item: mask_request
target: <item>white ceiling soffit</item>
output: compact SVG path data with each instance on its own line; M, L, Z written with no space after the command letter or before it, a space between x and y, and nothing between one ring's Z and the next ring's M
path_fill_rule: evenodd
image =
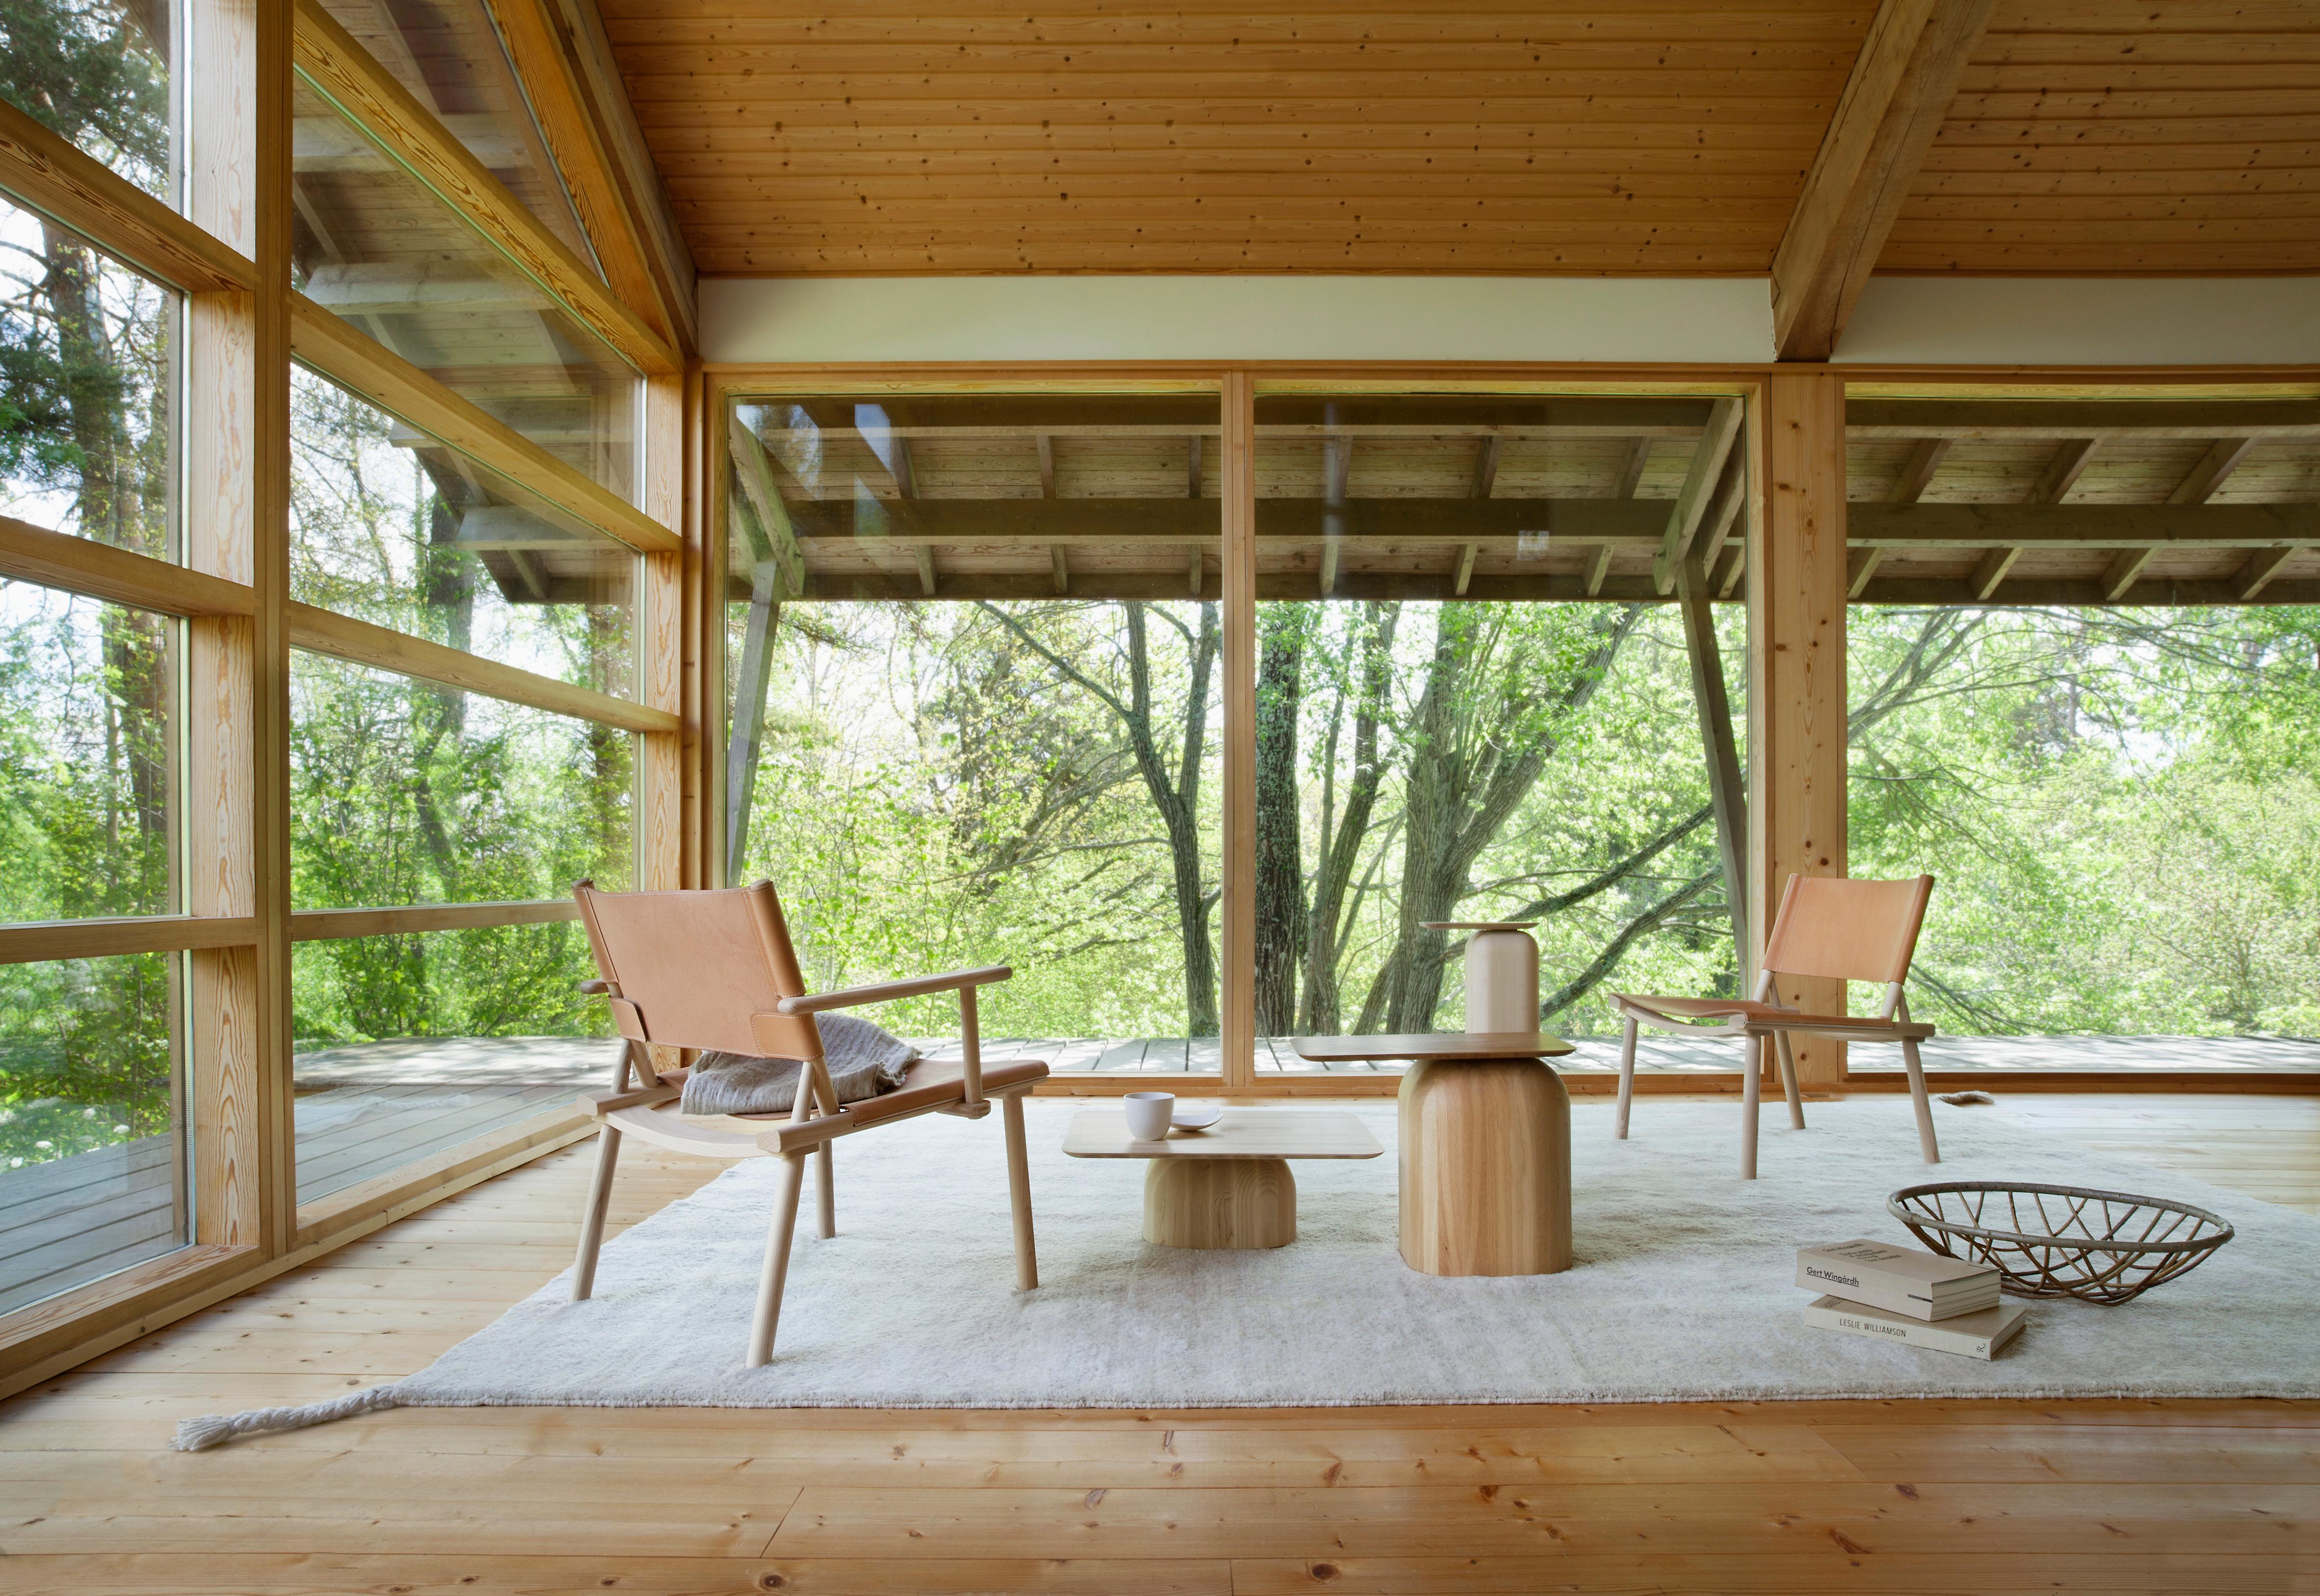
M719 363L1117 360L1330 360L1665 362L1754 363L1773 358L1768 278L1468 277L1364 276L990 276L956 277L705 278L700 283L702 358Z
M1865 286L1833 358L1838 362L1889 364L2198 365L2320 363L2320 277L2194 278L2035 278L1876 277Z
M1092 276L702 279L702 358L718 363L1131 360L1340 360L1755 363L1772 359L1768 279L1754 278L1463 277L1365 276ZM2064 278L1877 277L1866 286L1834 358L1842 364L2270 365L2320 363L2320 277Z

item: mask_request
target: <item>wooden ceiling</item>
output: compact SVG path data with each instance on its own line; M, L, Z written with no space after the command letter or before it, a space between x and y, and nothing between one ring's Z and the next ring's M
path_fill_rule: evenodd
M1863 0L1389 5L1347 0L1269 13L1222 0L1168 6L1083 0L1034 6L929 0L603 0L604 20L635 107L701 269L729 276L1156 271L1761 275L1770 270L1878 11ZM2320 258L2320 6L2305 0L1999 0L1987 19L1971 0L1965 53L1935 78L1932 140L1876 262L1882 270L2022 273L2308 271Z

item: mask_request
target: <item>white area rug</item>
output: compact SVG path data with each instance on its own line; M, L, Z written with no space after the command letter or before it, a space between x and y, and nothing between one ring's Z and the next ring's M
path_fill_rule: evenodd
M1946 1161L1936 1173L1920 1164L1904 1097L1810 1105L1811 1129L1790 1133L1777 1102L1765 1107L1759 1182L1736 1178L1737 1105L1637 1102L1631 1141L1614 1141L1608 1103L1573 1109L1575 1268L1556 1277L1443 1280L1409 1271L1397 1256L1393 1106L1356 1107L1388 1153L1367 1162L1299 1162L1300 1240L1273 1252L1180 1252L1140 1240L1141 1163L1066 1159L1058 1149L1065 1122L1085 1104L1043 1099L1028 1105L1042 1288L1015 1291L1000 1127L932 1115L838 1144L838 1238L813 1238L810 1181L774 1363L751 1372L740 1361L776 1166L769 1159L744 1163L606 1246L593 1301L571 1304L562 1277L393 1391L400 1404L996 1407L1304 1405L1960 1395L2320 1396L2320 1220L2145 1167L2109 1160L1978 1110L1935 1106ZM1909 1242L1882 1207L1890 1190L1935 1177L2076 1183L2180 1198L2225 1214L2239 1236L2197 1271L2122 1308L2041 1301L2022 1336L1991 1364L1803 1328L1795 1247L1861 1235Z
M1355 1107L1388 1152L1373 1161L1298 1163L1300 1239L1276 1251L1178 1251L1141 1241L1141 1163L1065 1158L1060 1137L1080 1102L1047 1099L1028 1104L1042 1288L1015 1291L1001 1129L930 1115L838 1143L838 1238L814 1239L809 1185L773 1363L750 1371L741 1362L776 1167L770 1158L745 1162L605 1246L592 1301L572 1304L563 1274L412 1378L313 1405L183 1420L175 1445L186 1451L394 1406L1186 1407L1967 1396L2320 1397L2320 1219L2078 1148L1976 1110L1935 1106L1946 1163L1935 1172L1919 1163L1906 1097L1809 1105L1810 1130L1790 1132L1778 1102L1766 1105L1757 1183L1736 1178L1737 1104L1637 1102L1633 1140L1614 1142L1608 1102L1572 1110L1575 1267L1554 1277L1440 1280L1407 1269L1397 1254L1393 1107ZM1932 1178L2016 1179L2095 1186L2189 1201L2231 1220L2238 1236L2193 1273L2117 1309L2066 1301L2035 1303L2030 1324L1993 1363L1804 1328L1794 1249L1859 1236L1912 1242L1882 1207L1890 1191Z

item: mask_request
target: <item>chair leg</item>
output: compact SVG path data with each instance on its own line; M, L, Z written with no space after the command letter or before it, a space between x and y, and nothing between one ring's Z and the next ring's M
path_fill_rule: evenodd
M1806 1123L1790 1038L1786 1031L1775 1032L1776 1055L1792 1129L1805 1129Z
M1615 1130L1616 1139L1627 1139L1639 1022L1631 1015L1626 1020L1620 1063Z
M593 1283L622 1133L608 1122L599 1129L599 1152L585 1206L574 1267L571 1299L575 1301L588 1300L593 1293Z
M1928 1094L1917 1041L1909 1038L1901 1044L1915 1112L1924 1161L1929 1164L1939 1164L1940 1158Z
M1751 1035L1746 1038L1744 1084L1744 1102L1742 1133L1741 1173L1743 1180L1754 1180L1756 1174L1762 1046L1762 1037Z
M824 1141L815 1153L818 1224L818 1234L820 1239L830 1239L837 1234L834 1208L834 1160L831 1142Z
M784 1157L752 1322L747 1365L754 1369L770 1361L802 1191L805 1153Z
M1022 1095L1019 1092L1003 1098L1002 1111L1010 1183L1018 1288L1033 1291L1038 1284L1029 1174Z

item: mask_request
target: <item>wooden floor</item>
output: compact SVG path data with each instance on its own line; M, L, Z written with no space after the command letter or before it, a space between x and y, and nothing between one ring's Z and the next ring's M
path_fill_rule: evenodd
M163 1448L180 1416L331 1397L414 1370L544 1281L567 1261L589 1148L554 1155L0 1407L0 1591L149 1592L829 1592L1883 1591L2320 1591L2320 1403L1972 1401L1201 1412L949 1412L516 1410L401 1410L184 1456ZM2009 1096L1986 1111L2257 1195L2320 1212L2320 1098ZM622 1227L695 1187L715 1169L635 1149L625 1160L612 1220Z

